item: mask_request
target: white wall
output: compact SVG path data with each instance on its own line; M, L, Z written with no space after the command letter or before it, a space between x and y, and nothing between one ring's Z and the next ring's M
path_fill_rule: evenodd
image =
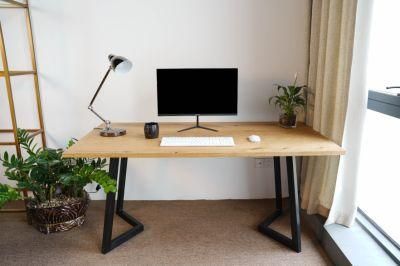
M45 122L49 146L62 147L71 136L79 138L100 123L87 109L88 102L107 68L107 54L112 53L125 56L133 61L135 69L126 75L111 74L95 104L98 111L112 121L193 121L193 117L157 117L155 69L174 67L239 67L239 104L237 117L204 117L202 121L268 121L277 119L278 111L267 104L268 97L272 95L273 83L291 82L294 73L299 71L300 81L305 81L307 66L309 11L309 0L152 0L140 1L116 0L112 1L98 0L31 0L31 6ZM129 161L126 199L190 199L257 198L274 197L272 169L255 169L254 159L137 159ZM24 52L24 17L13 10L0 12L0 17L6 36L10 64L13 69L29 69L28 54ZM14 81L14 90L18 99L20 127L30 127L35 125L34 105L30 104L31 79L19 78ZM7 112L3 82L0 88L1 128ZM99 194L92 198L104 197Z

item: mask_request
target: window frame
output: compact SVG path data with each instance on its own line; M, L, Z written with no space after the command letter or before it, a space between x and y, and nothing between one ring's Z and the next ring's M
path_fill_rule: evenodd
M357 213L356 220L361 226L385 251L399 266L400 264L400 245L383 230L374 220L365 213L362 209L358 208Z
M385 251L396 263L400 265L400 244L398 243L388 234L369 216L358 206L357 211L356 220L362 227ZM374 111L390 116L397 118L400 118L400 97L398 94L394 94L388 91L382 91L368 90L368 100L367 109Z

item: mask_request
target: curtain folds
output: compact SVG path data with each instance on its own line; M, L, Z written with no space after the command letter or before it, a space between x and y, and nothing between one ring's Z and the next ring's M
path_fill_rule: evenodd
M312 4L310 47L310 59L308 83L309 87L306 122L317 131L341 145L343 138L346 117L353 52L353 46L357 5L357 0L314 0ZM332 205L335 192L336 181L339 165L339 155L329 157L313 157L304 159L302 167L302 187L301 191L302 197L301 207L307 210L308 214L320 214L327 217Z
M368 58L369 39L370 35L373 0L358 1L355 31L354 49L351 75L349 93L349 99L351 99L348 104L347 110L345 127L343 139L343 146L347 151L345 156L341 158L337 178L335 192L332 206L326 224L336 223L347 226L351 226L354 222L357 210L357 193L359 174L359 163L364 125L367 109L367 91L366 87Z

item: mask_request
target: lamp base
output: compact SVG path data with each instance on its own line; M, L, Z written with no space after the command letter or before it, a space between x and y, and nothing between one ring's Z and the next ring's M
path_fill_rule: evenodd
M108 129L104 129L100 131L100 136L107 137L116 137L126 135L126 130L124 129L114 128L110 128Z

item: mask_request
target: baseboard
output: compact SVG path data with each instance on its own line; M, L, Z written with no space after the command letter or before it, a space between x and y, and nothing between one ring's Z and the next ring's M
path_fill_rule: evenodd
M388 254L360 224L357 220L352 227L348 228L338 224L332 224L325 226L325 218L318 215L308 215L302 210L302 220L306 226L309 226L314 233L329 257L335 265L398 265L394 259Z
M352 265L352 264L343 252L338 245L333 239L324 226L325 218L319 215L309 215L303 210L301 211L302 219L307 227L308 226L313 232L322 246L329 257L335 265Z

